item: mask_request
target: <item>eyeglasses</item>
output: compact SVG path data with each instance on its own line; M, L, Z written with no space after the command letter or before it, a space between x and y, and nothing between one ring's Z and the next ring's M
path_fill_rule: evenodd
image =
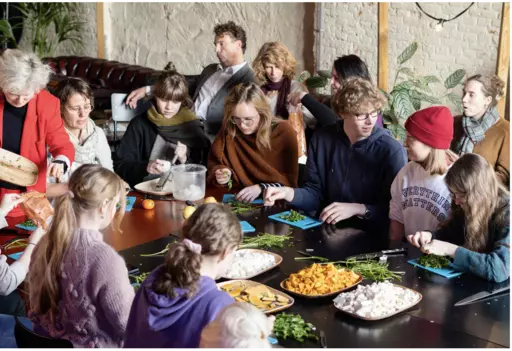
M82 107L78 106L66 106L67 109L74 114L78 114L81 112L83 112L83 114L86 114L92 111L93 107L91 104L89 104Z
M253 126L257 117L253 117L247 118L249 117L243 117L245 118L233 116L231 120L231 123L238 125L244 125L248 127L249 127Z
M380 110L375 110L375 111L365 114L357 114L356 116L356 120L361 121L363 121L367 119L368 118L376 119L379 115L380 114Z

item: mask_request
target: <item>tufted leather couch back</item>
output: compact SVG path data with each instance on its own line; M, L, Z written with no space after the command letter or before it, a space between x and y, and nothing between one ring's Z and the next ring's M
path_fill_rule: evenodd
M111 106L110 98L113 93L128 93L137 88L147 85L150 77L158 76L161 72L153 69L141 66L125 64L117 61L112 61L89 57L75 56L43 57L43 62L47 63L55 73L52 78L49 89L51 92L52 84L56 85L58 81L65 79L67 77L75 77L84 79L92 88L95 100L95 108L104 109L109 109Z

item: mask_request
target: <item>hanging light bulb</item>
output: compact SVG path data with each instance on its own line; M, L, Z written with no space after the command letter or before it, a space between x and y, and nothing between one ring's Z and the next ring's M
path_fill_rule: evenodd
M441 20L435 25L435 27L434 28L436 32L441 32L443 29L443 22L445 21Z

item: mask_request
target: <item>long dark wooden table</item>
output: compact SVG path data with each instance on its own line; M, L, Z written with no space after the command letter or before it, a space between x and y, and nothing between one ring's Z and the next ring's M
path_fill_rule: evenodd
M454 308L454 303L477 292L494 287L490 283L468 274L450 280L416 268L406 263L409 259L418 257L421 253L409 244L400 243L408 248L408 255L389 259L391 270L406 271L401 282L396 282L423 294L423 299L416 307L388 319L372 322L355 319L337 310L332 303L333 298L313 299L295 297L295 303L287 312L298 313L307 321L326 333L327 347L510 347L510 299L508 294L486 301ZM362 228L357 220L344 222L336 227L326 225L305 231L293 228L293 246L273 251L281 255L283 259L281 266L252 279L280 290L279 283L291 274L309 265L309 261L295 261L296 250L314 249L312 254L337 260L356 254L378 251L388 247L387 228L374 229ZM152 253L162 250L168 242L176 240L183 222L181 213L185 203L177 201L156 201L155 210L145 210L141 208L142 196L134 193L137 197L134 209L126 214L122 224L123 234L105 230L105 241L119 251L129 266L138 266L141 272L151 271L164 261L161 257L140 257L140 253ZM248 220L258 231L286 235L290 226L267 219L269 215L280 212L283 208L261 209L238 217L242 220ZM282 347L321 347L318 343L310 341L301 344L291 341L279 341ZM222 197L222 189L208 189L207 196L214 196L220 201ZM2 235L0 242L9 236ZM363 284L372 282L364 280Z

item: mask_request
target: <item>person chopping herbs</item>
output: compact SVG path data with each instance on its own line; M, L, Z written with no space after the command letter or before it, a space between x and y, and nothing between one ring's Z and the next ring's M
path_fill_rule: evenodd
M236 196L236 200L242 202L251 202L259 197L265 189L272 187L297 186L298 176L298 157L297 136L295 130L285 121L280 121L275 118L265 95L254 83L244 83L234 87L226 98L225 113L222 128L213 143L209 158L208 165L209 174L207 183L217 187L229 186L229 181L234 186L242 188Z
M362 218L365 222L380 226L389 226L388 216L391 184L399 171L406 163L406 154L404 149L387 131L375 126L379 112L385 101L385 97L367 80L356 78L348 81L338 92L333 101L335 110L343 120L332 126L324 127L315 132L309 147L304 186L300 188L284 187L267 189L264 198L264 206L273 206L276 200L283 199L299 209L320 213L320 219L330 225L355 216Z
M4 181L0 181L0 198L9 193L17 193L34 190L42 193L46 193L46 181L47 175L60 179L67 171L74 160L75 150L65 130L61 116L59 100L44 89L49 80L51 69L34 54L16 50L6 49L0 57L0 147L6 150L24 157L36 164L39 169L36 183L32 186L24 187ZM9 217L16 217L24 214L18 207L9 212ZM47 148L53 157L53 161L47 166Z
M14 315L21 316L25 316L24 302L16 289L24 280L28 272L33 250L39 241L46 232L39 225L36 230L32 233L28 239L28 243L19 259L11 265L7 264L7 258L4 254L0 256L0 314ZM5 218L10 211L23 201L22 197L18 194L5 194L2 199L0 205L0 229L7 226L7 222Z
M134 299L129 316L124 347L129 348L199 348L202 329L213 320L224 307L233 303L234 299L227 293L219 290L214 280L223 275L242 239L243 235L238 219L224 204L202 204L185 223L181 232L182 237L180 241L170 244L163 264L156 268L141 285Z
M510 275L510 214L509 193L499 179L493 168L483 157L476 154L465 154L455 162L446 175L445 181L452 195L452 209L450 217L445 221L435 233L424 231L407 236L408 241L413 245L421 249L424 253L451 257L455 267L463 271L471 273L492 282L502 282L508 279Z

